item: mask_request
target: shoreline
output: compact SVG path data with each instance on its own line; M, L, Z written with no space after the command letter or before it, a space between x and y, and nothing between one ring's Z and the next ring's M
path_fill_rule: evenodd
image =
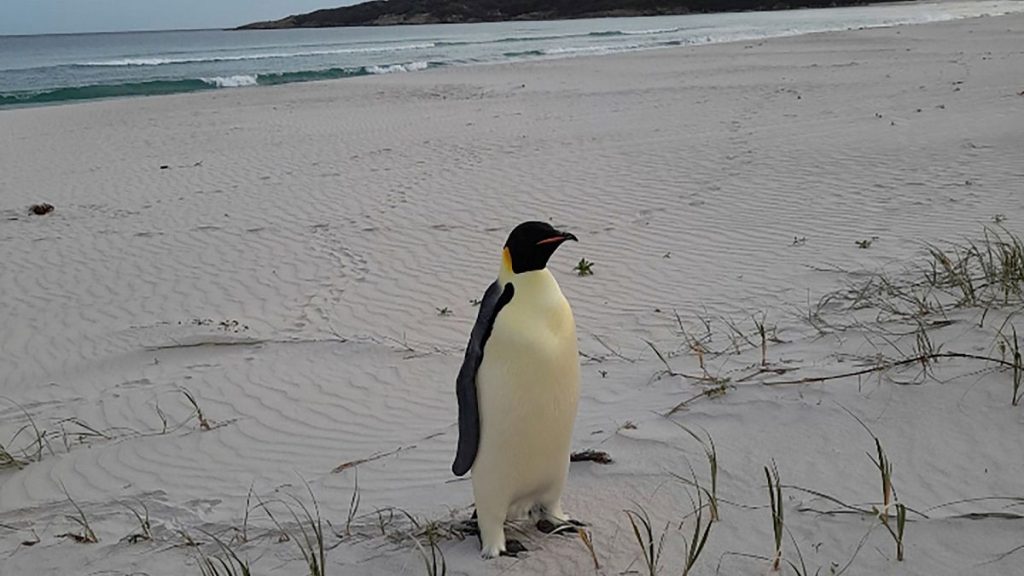
M296 71L241 74L230 76L214 76L149 79L141 79L114 84L93 84L42 89L38 91L12 93L0 96L0 100L9 99L12 103L0 104L0 111L39 107L58 106L76 103L211 92L228 89L267 87L325 81L349 80L360 77L421 72L441 68L474 68L505 64L518 64L556 60L576 60L580 58L615 56L623 54L644 53L673 48L689 48L743 42L762 42L767 40L821 34L901 27L910 25L960 21L992 16L988 14L954 18L925 22L902 22L871 25L849 26L844 29L789 33L783 32L762 36L757 35L726 40L696 39L637 47L607 47L608 52L591 54L567 52L563 54L528 54L502 61L489 62L451 63L443 59L439 61L395 58L391 63L344 66ZM828 9L817 8L782 11L787 12ZM15 102L23 96L29 101L23 103ZM858 8L854 6L834 8L838 10ZM615 17L596 20L617 20ZM900 2L889 6L903 6Z

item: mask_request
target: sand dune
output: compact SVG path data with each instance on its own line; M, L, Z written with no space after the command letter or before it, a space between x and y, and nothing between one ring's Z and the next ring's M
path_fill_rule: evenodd
M574 446L608 451L615 464L574 463L565 507L591 524L602 575L641 568L624 509L641 502L661 524L687 515L694 494L671 475L708 477L701 446L661 414L708 388L696 380L667 376L646 341L665 352L678 373L700 374L673 313L695 334L711 319L714 349L730 350L729 320L749 334L752 314L764 313L779 337L767 350L774 372L758 374L760 350L739 340L740 353L709 357L709 371L730 381L724 397L697 400L671 419L712 434L719 454L722 510L696 574L763 573L768 564L726 552L771 556L772 536L762 467L775 459L784 482L864 507L880 498L871 437L845 410L858 415L879 436L894 463L898 498L912 508L904 562L896 562L886 533L871 516L834 513L835 503L791 487L786 492L787 523L810 568L850 565L847 574L1021 574L1020 555L998 558L1021 543L1021 408L1009 406L1011 375L960 358L942 364L940 382L905 387L873 376L802 386L765 386L765 380L843 373L884 344L865 324L821 335L800 319L820 297L879 269L897 275L922 257L924 245L977 237L995 217L1015 231L1024 217L1022 135L1023 17L1017 15L742 43L220 92L0 111L0 375L0 442L31 463L0 472L0 573L13 574L200 573L180 531L202 540L204 530L229 540L242 525L248 488L289 519L276 498L305 495L307 480L334 532L344 534L357 468L361 503L353 537L329 536L328 574L418 574L424 569L408 538L380 537L375 509L400 508L423 519L468 518L471 486L449 474L455 443L454 379L479 297L497 270L500 246L511 226L524 219L550 219L582 240L558 253L551 265L575 309L584 365L583 395ZM442 544L452 574L581 574L595 571L581 542L529 532L526 557L481 563L474 538ZM259 574L303 574L299 551L259 509L251 511L250 542L238 546ZM931 338L951 350L994 355L992 325L1016 320L1007 309L993 309L977 329L980 310L962 309L937 324ZM62 484L93 521L99 544L79 544L58 535L76 530ZM121 501L147 503L155 539L134 544L119 540L138 528ZM664 561L678 573L683 538L671 537ZM49 216L28 216L26 207L44 200L57 206ZM211 429L203 430L182 389L194 395ZM580 257L595 262L593 277L572 273ZM992 496L1017 497L933 508L952 501ZM50 443L33 446L29 416ZM912 334L889 336L898 346L912 346ZM399 515L393 533L409 530Z

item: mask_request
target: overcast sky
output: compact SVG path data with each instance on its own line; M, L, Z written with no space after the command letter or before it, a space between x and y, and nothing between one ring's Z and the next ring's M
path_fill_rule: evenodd
M257 20L275 19L292 14L356 3L360 0L0 0L0 35L111 31L232 27Z

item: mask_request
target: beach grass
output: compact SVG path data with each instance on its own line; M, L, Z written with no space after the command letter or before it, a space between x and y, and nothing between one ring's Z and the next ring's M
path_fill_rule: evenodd
M424 563L425 571L427 576L447 576L447 562L443 551L439 545L441 538L439 534L436 530L429 530L425 532L426 546L421 543L419 538L413 537L412 540Z
M1020 349L1019 340L1015 326L1011 325L1011 332L1012 338L1000 331L1000 339L998 345L1004 356L1009 355L1012 360L1012 385L1011 406L1018 406L1024 394L1022 390L1022 383L1024 383L1024 362Z
M77 524L82 529L80 533L67 533L64 535L80 543L91 544L99 543L99 541L86 515L82 509L72 497L62 482L60 484L68 501L75 510L76 515L66 515L67 519Z
M345 536L351 536L352 534L351 529L353 522L357 515L361 501L361 497L359 488L358 469L357 467L353 469L354 479L354 483L345 525Z
M230 546L213 534L206 533L217 545L221 552L220 556L207 556L198 546L199 552L198 562L201 576L252 576L249 560L243 558Z
M771 467L765 466L764 471L767 481L767 487L770 498L770 507L772 522L774 542L774 549L770 564L771 571L778 572L781 567L783 553L782 549L784 532L784 510L782 496L782 486L777 466L773 460Z
M179 390L185 397L194 410L193 414L194 414L198 422L200 429L204 431L208 431L212 429L212 424L206 417L195 396L187 388L181 387Z
M692 507L692 521L689 532L689 537L684 539L684 564L681 571L682 576L688 576L694 569L705 548L713 525L712 521L705 522L704 511L705 506L702 495L705 491L698 486L696 492L698 498L695 502L691 501Z
M293 494L288 495L289 500L278 500L292 517L296 528L290 532L279 522L266 505L262 505L268 515L281 532L288 535L291 540L295 542L306 564L308 576L326 576L325 537L319 504L309 484L304 482L305 487L310 499L312 508Z
M634 508L625 511L636 543L642 555L645 576L656 576L660 573L665 541L669 531L669 522L660 532L655 528L654 523L645 507L634 503Z
M883 526L892 537L896 545L897 561L904 561L904 545L903 540L905 531L907 510L905 505L895 501L895 494L892 481L892 464L884 450L879 439L874 437L876 449L876 457L869 456L880 473L883 502L880 509L875 509L877 515ZM889 509L894 507L896 512L895 526L892 525Z
M152 534L150 516L148 508L142 500L137 500L139 507L136 508L129 504L124 502L119 502L119 504L128 510L133 516L139 524L139 531L131 533L122 540L132 543L136 543L142 541L149 541L153 538Z
M701 445L708 463L710 488L704 488L696 481L674 474L674 477L704 492L708 499L709 522L717 522L720 518L718 495L718 454L714 441L710 434L705 431L705 437L700 436L688 427L676 422L671 422L688 434Z
M590 261L585 258L581 258L574 268L573 270L577 275L582 277L586 276L590 276L594 274L593 268L594 262Z

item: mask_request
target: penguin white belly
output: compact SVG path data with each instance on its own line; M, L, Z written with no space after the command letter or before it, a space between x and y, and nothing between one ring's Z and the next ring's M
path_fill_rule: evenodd
M546 269L516 276L514 298L497 314L477 376L481 430L479 448L473 468L472 477L485 555L492 555L504 549L504 535L500 527L506 518L514 518L539 505L550 515L564 520L559 501L568 472L572 433L579 393L579 363L574 321L571 310L553 277Z

